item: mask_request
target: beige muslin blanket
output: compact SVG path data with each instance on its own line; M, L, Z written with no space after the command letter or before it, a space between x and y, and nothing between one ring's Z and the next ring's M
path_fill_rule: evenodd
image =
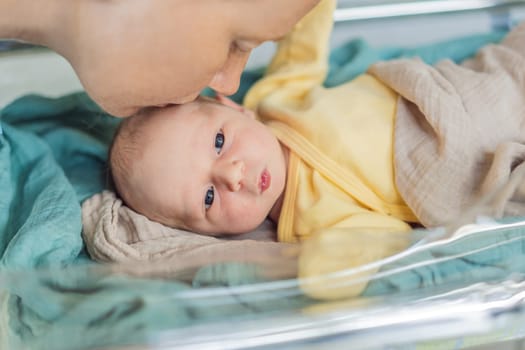
M107 262L131 263L139 261L162 262L162 272L155 268L155 273L174 274L181 271L195 271L204 265L222 262L239 262L256 263L264 267L263 277L274 278L296 277L296 251L290 244L274 242L275 230L271 222L266 222L253 232L233 238L224 239L207 236L168 227L150 220L128 208L111 191L105 191L89 198L82 204L83 238L90 256L96 261Z
M500 44L486 46L473 58L459 65L447 60L443 61L432 67L417 59L406 59L379 63L372 66L370 72L391 87L401 95L398 106L394 138L394 159L397 185L401 194L422 223L427 226L443 225L460 217L478 197L496 190L508 181L513 171L525 160L525 22L512 31ZM522 198L513 196L501 215L525 215Z

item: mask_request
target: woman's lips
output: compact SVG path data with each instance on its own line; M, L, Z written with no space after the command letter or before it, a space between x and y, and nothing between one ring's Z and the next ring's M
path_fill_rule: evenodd
M259 185L260 191L262 193L267 190L270 186L271 182L271 176L267 169L266 169L261 173Z

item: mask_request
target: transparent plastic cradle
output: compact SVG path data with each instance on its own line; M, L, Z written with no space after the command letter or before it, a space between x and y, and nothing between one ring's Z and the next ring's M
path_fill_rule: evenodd
M255 266L238 262L198 266L191 273L186 269L166 276L162 265L90 265L43 270L1 272L0 277L1 298L0 331L4 349L245 349L253 348L284 349L314 349L330 347L352 349L455 349L525 337L525 297L525 219L504 223L483 219L479 223L462 226L451 235L442 230L417 230L412 233L413 244L406 250L371 264L319 277L328 289L359 282L359 272L377 264L382 265L377 273L370 275L368 285L361 297L324 301L310 298L301 291L301 280L271 280L262 277L268 268L276 268L276 264Z

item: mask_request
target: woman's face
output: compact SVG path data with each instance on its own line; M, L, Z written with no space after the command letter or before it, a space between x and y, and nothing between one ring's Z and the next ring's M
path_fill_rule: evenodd
M98 68L85 75L83 83L90 96L110 113L119 116L131 115L143 107L185 103L192 100L207 86L225 95L233 94L238 88L240 77L252 49L265 41L279 39L292 29L293 25L317 4L319 0L160 0L156 1L130 1L124 18L118 21L112 21L108 18L106 29L101 29L107 46L102 63L92 58L90 65ZM89 58L83 57L84 62Z

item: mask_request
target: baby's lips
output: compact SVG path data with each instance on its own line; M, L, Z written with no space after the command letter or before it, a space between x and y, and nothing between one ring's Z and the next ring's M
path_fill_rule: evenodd
M264 169L262 173L261 174L259 184L259 188L261 192L262 193L267 190L270 186L271 182L271 175L267 169Z

